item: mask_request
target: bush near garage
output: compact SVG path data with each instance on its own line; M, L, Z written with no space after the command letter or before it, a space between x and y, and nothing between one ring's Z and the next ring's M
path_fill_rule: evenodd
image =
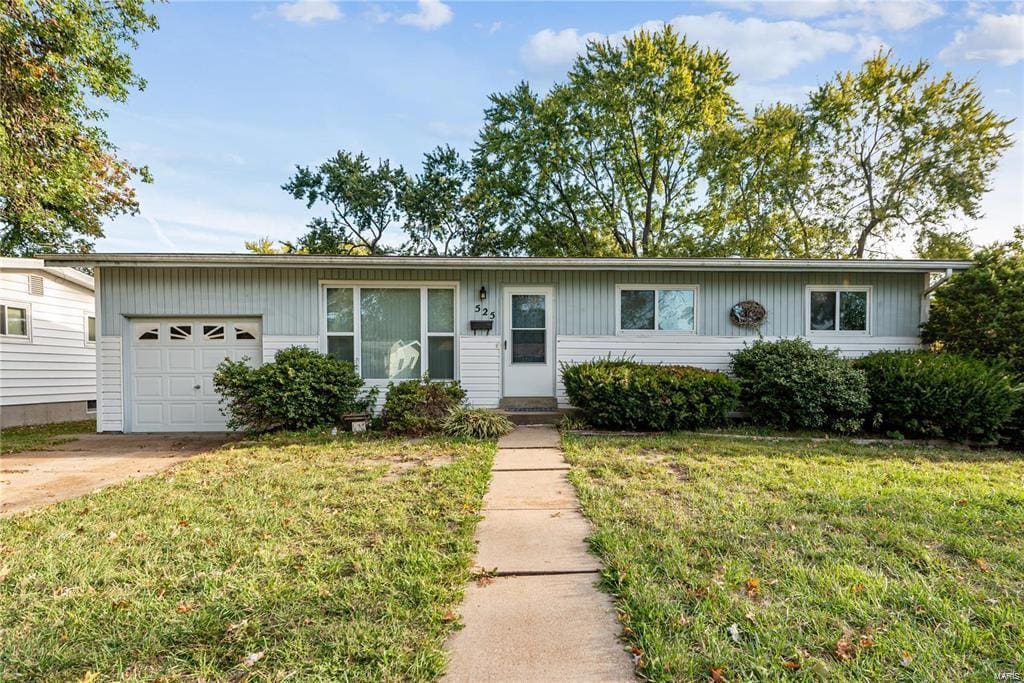
M741 387L741 401L754 422L786 429L806 429L850 433L860 430L869 405L869 398L864 374L838 355L837 350L815 349L806 339L786 339L770 342L759 340L732 355L732 370Z
M375 426L388 433L415 436L441 431L443 422L465 399L465 392L458 381L431 382L428 377L393 384L389 384L383 407Z
M625 359L609 358L571 365L562 365L562 378L570 403L579 409L587 423L600 428L670 431L710 427L722 424L730 411L736 409L739 386L725 374L693 367L644 364Z
M856 360L854 366L865 373L870 397L869 423L875 428L884 431L894 431L909 436L941 437L958 440L994 441L999 433L1009 422L1019 402L1020 395L1007 365L948 353L937 353L925 350L908 352L892 351L878 352Z
M221 396L222 410L228 417L227 427L258 433L280 430L300 430L339 425L342 416L348 413L368 411L376 392L360 398L364 383L355 371L352 364L304 347L291 347L277 352L273 361L254 368L245 362L226 359L219 365L214 374L214 387Z

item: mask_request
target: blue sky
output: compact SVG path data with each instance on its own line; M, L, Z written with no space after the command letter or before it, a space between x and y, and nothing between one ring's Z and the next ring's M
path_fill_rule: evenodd
M106 128L126 159L151 168L156 182L139 187L141 215L111 220L96 248L101 251L242 251L244 240L260 236L289 240L301 234L311 212L280 189L297 164L312 166L341 148L386 158L417 172L423 152L445 142L468 154L490 93L507 90L524 78L541 90L561 78L588 38L617 37L647 23L670 22L693 39L728 52L741 82L734 93L745 107L776 100L795 102L839 70L855 69L864 56L884 44L903 62L927 58L937 71L949 69L959 78L977 78L989 107L1018 121L1012 125L1017 145L1006 154L984 203L987 217L970 225L979 244L1007 237L1013 224L1024 222L1024 56L1024 3L827 0L808 2L745 0L711 3L420 2L415 3L299 2L174 2L155 6L161 29L143 37L134 61L149 87L111 110Z

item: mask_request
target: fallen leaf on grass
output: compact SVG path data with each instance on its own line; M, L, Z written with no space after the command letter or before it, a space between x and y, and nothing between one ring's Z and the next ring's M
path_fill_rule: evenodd
M747 596L751 598L755 598L758 597L760 589L760 580L757 578L751 577L746 580L745 589Z
M785 669L792 670L797 670L801 668L800 662L795 660L785 660L782 665Z
M860 593L864 591L865 589L864 585L859 583L854 585L851 588L851 592L856 593Z
M835 650L836 656L843 661L850 661L853 656L854 646L850 639L849 633L845 633L837 642Z
M632 657L633 665L638 668L642 668L643 664L643 652L638 646L634 645L631 648L631 653Z
M264 657L265 653L264 651L258 651L260 652L251 653L243 659L243 665L249 667L254 665Z
M727 631L732 640L737 644L741 644L740 632L737 624L733 623L727 629Z
M912 657L909 652L905 650L901 652L901 657L900 662L901 666L905 667L909 667L912 661Z
M99 673L89 671L89 672L84 673L82 677L78 679L78 683L94 683L99 680Z
M986 560L982 558L977 558L976 563L981 572L989 572L989 566Z
M176 612L180 614L184 614L192 611L195 609L194 605L187 603L183 602L176 605Z
M724 683L726 680L724 676L724 668L710 668L710 680L715 683Z
M10 573L11 569L8 565L2 565L0 568L0 583L2 583Z
M442 621L448 623L456 621L458 619L458 615L454 611L449 609L444 614L442 617Z
M118 533L115 531L111 531L106 538L106 542L109 544L113 544L118 538Z

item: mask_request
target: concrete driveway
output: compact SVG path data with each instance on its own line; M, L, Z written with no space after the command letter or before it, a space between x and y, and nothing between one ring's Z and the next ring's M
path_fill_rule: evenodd
M0 456L0 516L37 508L81 495L130 478L146 476L163 470L200 453L211 450L240 436L222 433L190 434L145 434L141 435L89 434L44 451L31 451Z

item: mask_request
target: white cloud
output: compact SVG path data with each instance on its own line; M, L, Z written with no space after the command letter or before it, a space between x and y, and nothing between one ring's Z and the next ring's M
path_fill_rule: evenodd
M451 22L453 15L451 8L440 0L417 0L417 11L400 15L396 19L397 23L413 26L425 30L433 30Z
M933 0L773 0L752 2L747 0L730 3L735 8L765 16L780 17L804 20L813 20L831 18L826 25L831 28L874 30L881 28L896 30L907 30L944 14L941 4Z
M385 23L393 18L393 13L386 11L378 5L370 5L368 9L363 14L364 18L365 18L372 23L379 24Z
M330 0L296 0L296 2L279 4L276 8L276 13L285 20L298 23L314 23L320 21L332 21L340 19L344 16L336 3Z
M792 21L766 21L752 17L736 21L718 12L706 15L686 15L676 17L668 22L680 33L707 46L727 51L735 70L751 79L766 80L784 76L803 64L815 62L831 52L848 52L860 46L856 37L841 32L819 29L802 22ZM520 52L525 63L533 66L562 65L570 63L575 56L583 51L588 40L607 39L618 42L640 30L660 30L666 22L648 21L624 32L607 35L592 33L581 34L573 28L556 31L547 28L531 36Z
M532 35L521 50L522 59L528 64L535 66L558 65L568 64L579 54L583 51L588 41L593 40L602 40L605 36L599 33L592 33L581 34L574 28L568 28L557 32L550 29L544 29Z
M993 15L989 14L980 16L975 25L969 29L957 31L953 41L939 53L939 57L946 62L975 61L993 61L1002 66L1009 66L1024 59L1024 14Z

